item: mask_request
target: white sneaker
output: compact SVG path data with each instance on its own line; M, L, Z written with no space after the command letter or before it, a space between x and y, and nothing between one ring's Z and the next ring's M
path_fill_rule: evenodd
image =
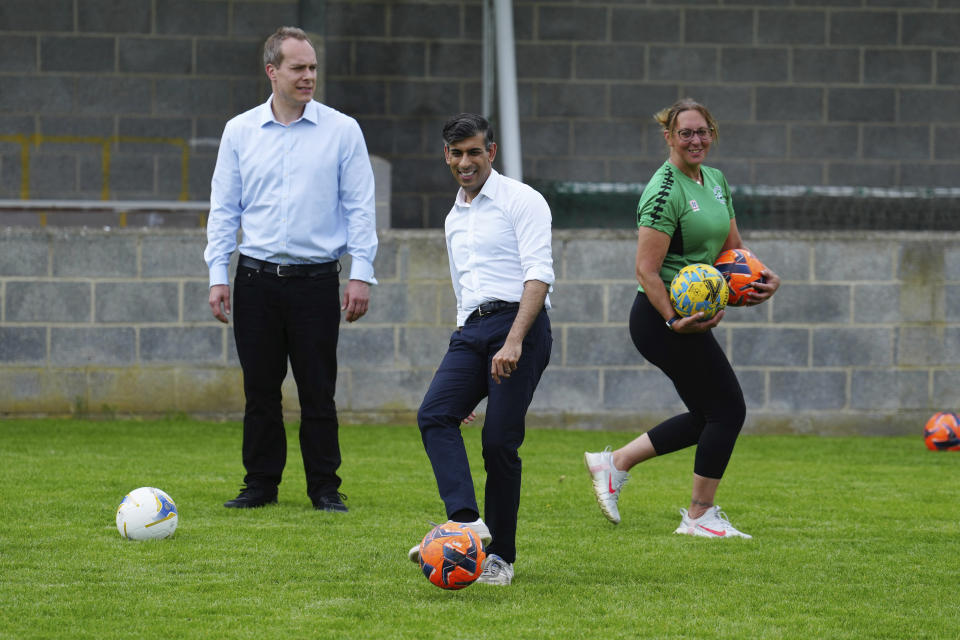
M469 528L479 537L482 544L485 548L491 543L492 539L489 528L479 517L476 521L468 523L460 523L465 525ZM408 556L411 561L419 564L419 543L410 548L408 552ZM448 520L448 523L453 522Z
M628 472L617 470L613 463L611 448L607 447L602 452L596 453L585 452L584 457L585 464L592 478L594 490L599 507L606 518L616 525L621 520L618 508L618 501L621 489L629 478Z
M487 556L483 564L483 569L481 574L476 581L478 583L506 586L511 584L514 573L513 563L506 563L499 555L492 554Z
M726 515L717 504L707 510L703 515L696 519L690 518L686 509L680 509L682 516L682 522L674 533L709 538L723 538L740 537L751 540L751 535L746 534L733 527Z

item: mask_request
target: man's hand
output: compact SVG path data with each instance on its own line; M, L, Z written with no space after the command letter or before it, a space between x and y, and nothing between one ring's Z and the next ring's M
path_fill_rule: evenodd
M492 357L491 375L495 383L500 384L502 378L509 378L512 372L517 368L522 350L522 341L511 342L508 338L503 347Z
M209 291L209 304L214 317L223 323L228 323L228 317L231 312L230 299L230 289L229 285L213 285Z
M517 369L522 350L522 343L537 316L544 307L544 302L549 288L548 284L535 279L524 281L518 311L504 344L492 358L491 367L491 375L496 384L500 384L502 378L508 378Z
M369 304L369 284L363 281L350 279L344 291L343 302L340 311L346 311L346 321L352 322L360 318L367 312Z

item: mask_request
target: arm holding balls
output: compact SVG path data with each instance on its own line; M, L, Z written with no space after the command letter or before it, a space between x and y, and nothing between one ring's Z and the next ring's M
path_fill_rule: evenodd
M724 314L722 310L708 320L703 319L703 313L697 313L686 318L678 316L671 303L669 295L660 274L662 264L670 243L670 238L667 234L649 227L639 227L638 232L638 243L636 256L636 276L650 302L670 325L671 330L677 333L703 333L718 325Z
M760 304L770 298L776 292L780 285L780 277L765 265L755 260L762 268L758 273L763 277L753 282L743 293L743 301L738 303L731 299L731 303L735 306L754 306ZM741 250L750 252L748 248L744 246L735 218L730 220L730 232L721 250L721 256L728 250Z

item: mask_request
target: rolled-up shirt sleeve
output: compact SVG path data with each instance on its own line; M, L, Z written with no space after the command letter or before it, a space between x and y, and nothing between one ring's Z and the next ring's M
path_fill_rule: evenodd
M524 282L531 280L538 280L550 286L550 292L555 279L552 256L552 218L549 206L541 194L531 189L526 191L526 197L522 206L516 208L514 222L517 235L518 247Z

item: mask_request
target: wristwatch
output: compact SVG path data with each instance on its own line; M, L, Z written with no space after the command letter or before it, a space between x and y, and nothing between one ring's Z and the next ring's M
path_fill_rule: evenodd
M666 325L672 332L673 328L673 325L676 321L680 319L679 316L675 316L666 321Z

